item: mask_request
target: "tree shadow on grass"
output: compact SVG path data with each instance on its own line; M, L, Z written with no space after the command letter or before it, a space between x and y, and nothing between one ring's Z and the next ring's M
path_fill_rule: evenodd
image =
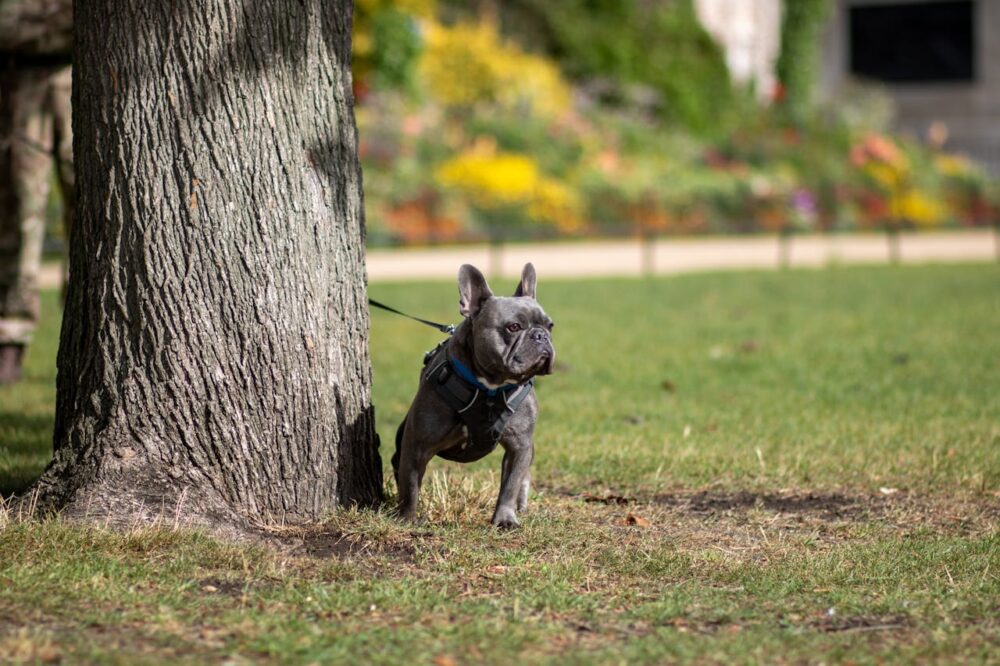
M39 476L51 458L54 417L50 415L35 414L31 415L14 412L0 412L0 497L7 499L26 490Z

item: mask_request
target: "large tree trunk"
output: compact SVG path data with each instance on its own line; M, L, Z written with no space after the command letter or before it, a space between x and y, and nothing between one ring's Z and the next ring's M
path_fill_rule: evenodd
M374 504L381 496L381 472L371 407L361 185L352 108L350 65L351 0L77 0L74 105L75 160L78 176L78 220L72 241L69 286L59 355L54 459L37 486L40 505L113 522L156 517L214 526L313 518L341 503Z

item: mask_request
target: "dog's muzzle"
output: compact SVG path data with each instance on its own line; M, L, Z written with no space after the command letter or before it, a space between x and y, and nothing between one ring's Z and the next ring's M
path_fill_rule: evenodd
M537 369L535 374L542 375L551 374L554 362L555 352L551 341L550 334L545 329L534 329L529 333L529 338L534 348L534 355L538 359L535 366Z

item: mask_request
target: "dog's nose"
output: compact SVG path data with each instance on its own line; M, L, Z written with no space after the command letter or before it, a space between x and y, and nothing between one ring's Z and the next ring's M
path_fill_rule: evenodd
M531 340L538 342L543 342L548 340L549 338L548 332L543 329L534 329L531 333Z

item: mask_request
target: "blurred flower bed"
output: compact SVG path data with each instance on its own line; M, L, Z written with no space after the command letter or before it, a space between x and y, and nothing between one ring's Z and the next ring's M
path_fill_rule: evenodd
M890 135L885 100L871 91L856 91L848 98L812 111L804 123L788 125L775 110L736 96L731 121L715 132L699 132L666 123L639 105L605 106L566 81L554 61L529 53L502 35L495 20L465 16L444 25L432 0L359 0L355 32L355 90L370 244L526 239L588 235L780 232L807 230L921 228L992 223L998 212L997 184L971 161L936 150L933 142Z

